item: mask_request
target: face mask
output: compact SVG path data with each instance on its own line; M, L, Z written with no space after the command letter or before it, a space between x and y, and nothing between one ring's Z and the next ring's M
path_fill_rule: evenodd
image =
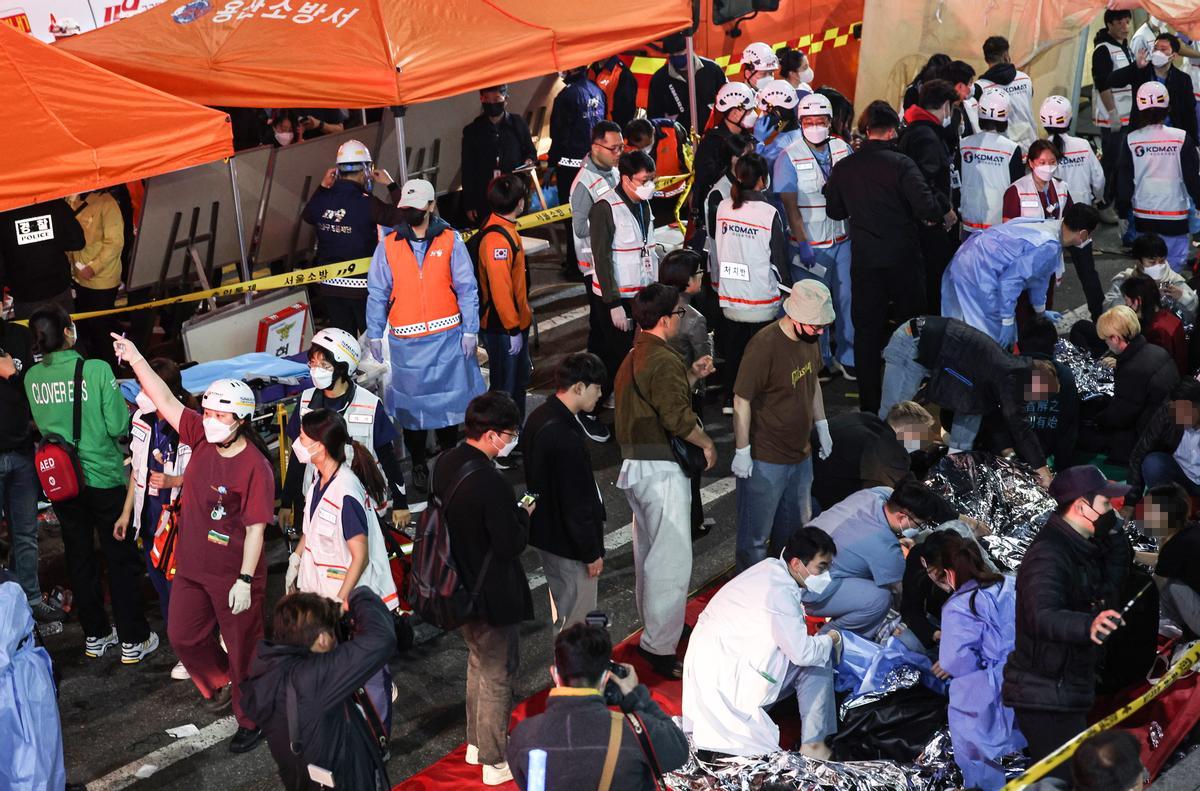
M139 409L144 413L156 412L156 408L153 402L144 391L139 391L135 398L136 403Z
M687 67L687 57L685 53L681 55L670 55L669 60L671 65L676 71L681 72Z
M310 376L315 387L322 390L328 389L333 383L333 371L328 369L314 366L309 368Z
M212 444L222 444L228 441L233 434L235 429L233 425L226 424L219 419L214 417L205 417L202 422L206 441Z
M501 458L509 456L515 448L518 442L518 436L513 435L498 451L497 456Z
M642 153L654 160L654 144L652 143L647 146L642 146Z
M428 212L424 209L405 207L403 211L406 222L411 226L418 226L424 223Z
M290 132L275 132L274 135L276 141L282 146L290 145L294 138L294 133Z
M906 452L910 453L921 450L922 446L922 440L915 438L901 440Z
M745 112L739 123L742 129L752 129L755 125L759 117L757 111L753 110L750 110Z
M773 78L771 74L767 74L763 76L755 78L751 77L750 83L756 90L760 90Z
M642 185L635 187L634 193L640 200L645 201L652 199L655 189L655 184L654 180L648 180Z
M1057 165L1038 165L1033 168L1033 174L1043 181L1048 181L1054 176L1057 171Z
M1117 521L1117 512L1111 510L1099 516L1093 523L1094 533L1096 539L1103 539L1116 527Z
M490 118L494 118L502 116L505 111L505 102L485 103L487 102L481 104L484 114Z
M814 79L814 73L811 67L807 67L797 75L801 83L811 83Z
M952 119L952 115L947 113L946 117L942 118L941 122L942 128L947 128L950 126Z
M1143 272L1147 275L1156 280L1163 278L1166 274L1168 269L1168 264L1164 262L1159 264L1147 265L1143 267Z
M1149 62L1156 68L1161 68L1165 66L1173 59L1167 54L1157 50L1155 50L1149 54Z
M814 126L803 127L802 132L806 140L814 145L822 145L827 141L830 135L830 130L828 126L820 125Z
M822 593L828 587L831 582L831 576L829 571L825 571L819 574L810 574L804 581L805 588L813 594L818 595Z
M298 439L292 445L292 449L298 462L302 464L309 464L312 459L312 454L309 448Z
M811 334L797 326L797 334L800 340L812 344L819 342L821 336L818 334Z

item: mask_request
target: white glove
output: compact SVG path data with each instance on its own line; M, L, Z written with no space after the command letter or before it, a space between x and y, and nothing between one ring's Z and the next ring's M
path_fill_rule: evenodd
M464 356L470 357L474 355L477 347L477 334L469 333L464 332L462 336L462 349Z
M383 349L384 339L370 339L368 342L369 352L373 360L378 363L383 363Z
M833 441L828 426L828 421L823 419L816 422L815 426L818 436L820 448L818 454L820 459L825 460L831 455L833 448Z
M629 332L631 321L627 315L623 306L619 305L610 310L611 321L616 329L622 332Z
M251 585L239 578L230 589L228 599L228 604L233 615L237 615L249 609L251 602Z
M753 469L753 461L751 455L751 446L748 445L743 448L736 449L734 458L730 469L737 478L747 478L751 477Z
M289 555L288 566L285 576L285 593L290 593L296 590L295 583L297 579L300 561L300 557L297 554L293 553Z
M109 333L114 340L113 345L114 355L119 361L123 361L132 366L136 362L143 359L143 356L132 341L116 333Z

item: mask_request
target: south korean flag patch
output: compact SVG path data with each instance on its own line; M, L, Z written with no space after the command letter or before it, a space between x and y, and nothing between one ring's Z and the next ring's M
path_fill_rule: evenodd
M503 260L505 261L509 259L509 250L506 248L496 248L493 252L493 259L499 261Z

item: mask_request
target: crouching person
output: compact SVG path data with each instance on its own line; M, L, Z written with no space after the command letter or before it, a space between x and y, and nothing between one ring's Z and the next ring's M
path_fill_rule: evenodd
M656 774L676 770L688 760L687 738L653 699L630 665L623 665L627 675L620 677L611 672L612 641L605 627L579 622L562 631L555 640L555 660L550 672L555 684L543 713L520 722L512 732L507 748L508 765L519 788L527 788L530 750L540 749L546 752L545 789L612 789L616 791L647 791L658 788ZM607 708L604 691L608 679L614 681L622 695L619 713ZM634 725L635 721L649 747L644 749ZM658 767L650 765L652 755Z
M353 626L352 638L341 642L336 637L343 604L314 593L297 593L284 596L275 607L272 641L260 641L248 678L242 684L243 707L264 732L285 789L317 789L321 787L383 791L390 788L379 745L372 734L375 724L368 722L364 710L351 696L385 666L396 650L393 618L377 594L360 586L349 595L349 613Z
M841 634L832 629L817 637L807 634L802 590L823 591L830 581L829 568L837 548L829 535L817 527L802 527L791 536L780 558L767 558L744 571L719 590L701 615L691 637L684 667L682 708L684 729L692 734L696 749L743 756L767 754L780 750L779 730L766 711L786 695L796 694L802 723L801 754L827 760L831 755L825 739L837 732L832 665L841 647Z

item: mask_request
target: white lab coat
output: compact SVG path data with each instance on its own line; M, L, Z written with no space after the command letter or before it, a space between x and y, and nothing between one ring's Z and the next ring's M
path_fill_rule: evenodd
M800 589L781 558L768 558L750 567L724 586L702 612L690 639L684 665L682 710L684 730L692 734L696 747L734 755L760 755L779 751L779 729L764 710L796 686L796 668L830 665L833 644L831 637L808 635Z

